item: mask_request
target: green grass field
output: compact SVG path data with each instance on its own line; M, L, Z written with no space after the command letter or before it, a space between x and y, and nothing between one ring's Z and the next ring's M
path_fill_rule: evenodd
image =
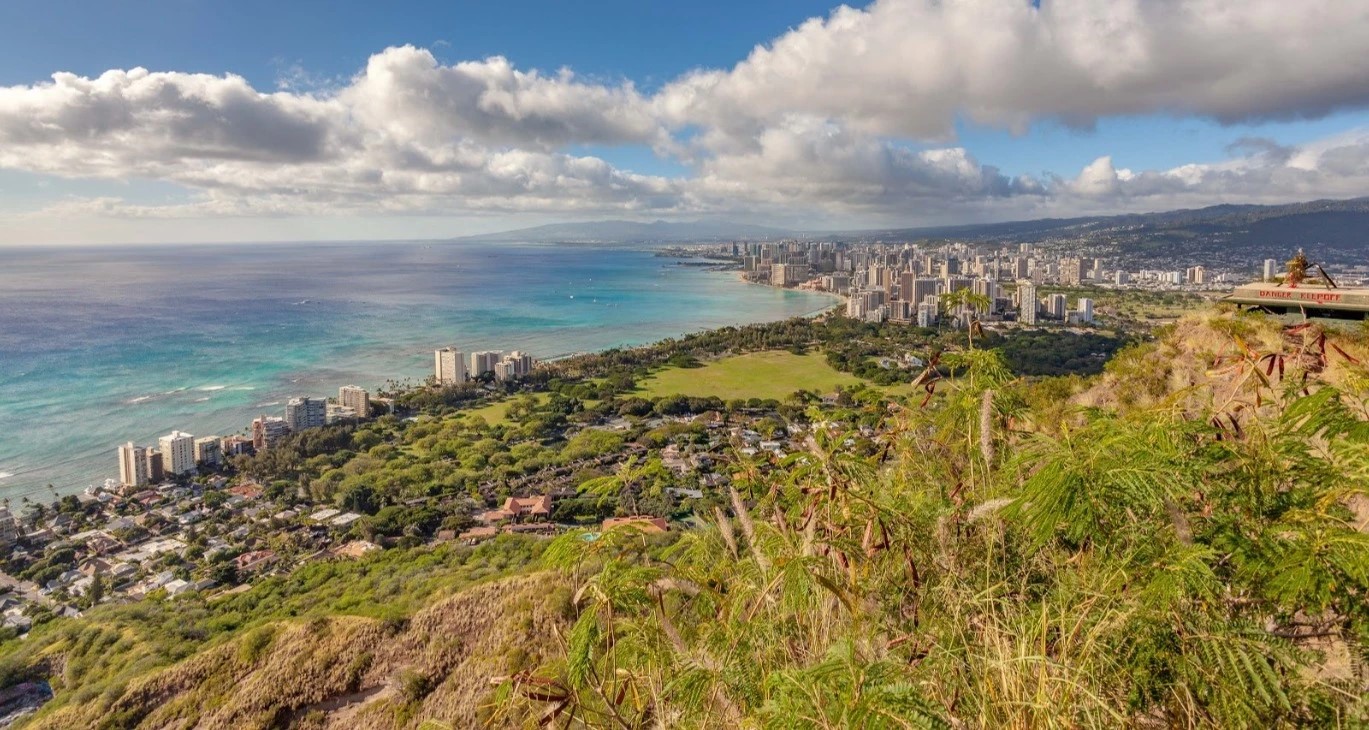
M837 371L828 365L822 353L811 353L801 356L785 351L769 351L747 354L710 362L698 368L669 368L656 373L639 383L638 391L644 398L679 394L691 396L716 396L726 400L742 398L782 399L800 389L813 391L823 394L830 392L838 385L853 386L863 381L853 375Z
M517 398L511 397L477 409L460 412L464 416L472 415L482 417L487 423L493 425L505 420L508 410L513 404ZM537 393L532 395L540 402L545 401L549 396L545 393Z
M758 398L782 400L799 389L824 394L831 393L838 385L849 387L867 382L829 367L821 351L799 356L786 351L765 351L710 361L697 368L664 368L639 383L635 394L648 398L676 395L699 396L716 396L725 400ZM461 414L479 416L492 425L504 421L514 398L507 399ZM908 386L889 386L880 389L891 395L901 395L909 392ZM544 401L549 395L539 392L535 397Z

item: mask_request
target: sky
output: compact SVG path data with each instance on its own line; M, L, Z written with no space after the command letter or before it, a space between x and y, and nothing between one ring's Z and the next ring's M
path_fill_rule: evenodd
M0 245L441 238L571 220L730 220L807 230L947 224L1369 195L1369 3L1347 0L889 0L848 7L807 0L667 3L542 0L389 2L216 0L8 0L0 6Z

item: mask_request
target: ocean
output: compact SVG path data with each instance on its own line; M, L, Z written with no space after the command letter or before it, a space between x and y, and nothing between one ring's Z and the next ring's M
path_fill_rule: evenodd
M431 242L387 242L68 248L0 249L0 496L16 503L23 497L48 499L117 477L117 446L129 440L147 445L175 428L200 436L241 433L256 415L282 415L284 400L297 395L334 396L341 385L355 384L372 390L389 380L420 380L430 374L434 348L523 350L539 358L641 344L702 329L811 314L835 304L827 295L745 284L734 273L702 270L640 249L574 244L490 244Z

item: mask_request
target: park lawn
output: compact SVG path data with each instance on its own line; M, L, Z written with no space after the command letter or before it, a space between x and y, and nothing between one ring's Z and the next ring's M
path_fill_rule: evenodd
M766 351L731 357L709 362L697 368L668 368L655 373L638 384L638 393L647 398L672 395L681 395L702 397L716 396L725 400L759 398L781 400L798 390L806 390L824 394L831 392L838 386L854 386L864 382L856 376L838 371L829 366L821 352L796 355L787 351Z
M461 412L461 416L481 416L488 424L493 425L504 421L510 408L517 399L524 396L519 395L507 398L477 409ZM545 393L536 393L532 396L540 402L544 402L549 396Z

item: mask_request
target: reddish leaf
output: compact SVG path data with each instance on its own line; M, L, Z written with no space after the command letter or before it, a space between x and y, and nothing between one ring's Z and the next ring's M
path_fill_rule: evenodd
M1359 360L1345 352L1344 350L1334 343L1331 343L1332 348L1343 357L1350 362L1354 364L1359 364Z

